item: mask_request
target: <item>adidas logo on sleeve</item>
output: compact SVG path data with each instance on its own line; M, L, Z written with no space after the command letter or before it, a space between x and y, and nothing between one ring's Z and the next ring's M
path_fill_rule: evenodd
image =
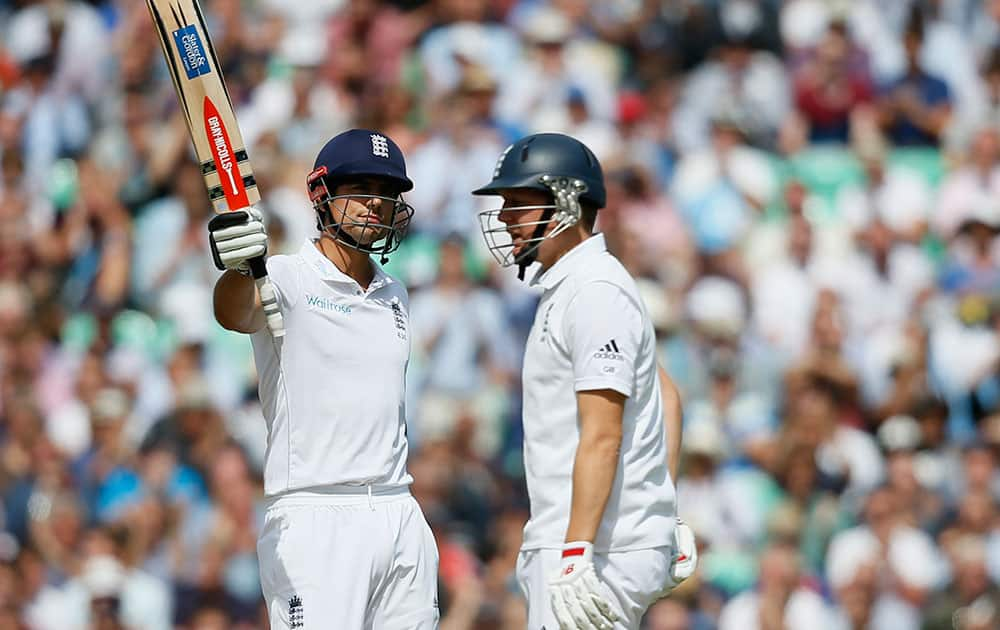
M615 340L613 339L597 351L594 355L594 359L607 359L611 360L624 361L624 357L621 353Z

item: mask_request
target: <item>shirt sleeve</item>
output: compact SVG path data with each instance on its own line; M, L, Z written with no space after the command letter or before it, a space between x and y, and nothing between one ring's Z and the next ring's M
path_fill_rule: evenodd
M277 301L279 308L283 313L294 307L300 292L300 283L297 265L295 265L294 258L289 256L279 255L267 259L266 264L268 276L275 291Z
M642 313L638 305L619 286L603 281L595 281L583 286L572 300L566 312L566 338L570 351L574 373L575 391L610 389L617 391L628 397L634 394L635 368L636 357L642 335Z

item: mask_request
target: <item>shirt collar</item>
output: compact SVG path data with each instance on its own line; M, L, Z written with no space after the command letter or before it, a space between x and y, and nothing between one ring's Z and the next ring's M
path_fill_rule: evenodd
M373 259L371 261L374 271L373 279L368 288L369 292L374 291L388 285L392 284L394 280L390 275L386 273L380 265Z
M550 268L541 270L535 275L531 283L532 287L537 285L546 290L552 289L568 276L579 264L574 261L583 260L607 252L605 238L602 233L597 233L572 248L556 261Z
M341 270L321 252L316 241L307 238L300 249L300 253L308 264L317 272L321 280L356 285L356 281ZM374 273L373 279L369 286L369 293L393 282L392 277L385 273L381 266L374 261L370 259Z

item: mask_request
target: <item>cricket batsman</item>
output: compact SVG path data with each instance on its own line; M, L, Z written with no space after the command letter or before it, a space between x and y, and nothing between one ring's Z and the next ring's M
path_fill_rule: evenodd
M257 548L261 581L272 630L322 628L406 630L437 628L437 547L419 506L410 493L404 413L404 380L410 345L407 290L384 271L371 255L383 262L399 245L414 212L401 195L412 188L401 151L391 139L374 131L354 129L334 137L321 149L307 183L320 233L316 240L307 240L296 254L270 256L266 265L287 330L279 341L268 333L258 293L246 262L267 252L267 239L259 211L252 207L242 211L243 223L211 221L208 229L215 265L226 270L215 285L215 318L228 329L250 334L260 382L259 393L269 432L263 476L268 505Z
M523 373L524 456L530 511L517 564L517 578L528 601L528 630L637 629L647 608L693 572L697 558L691 530L676 517L675 494L670 467L676 471L681 433L680 403L676 388L657 362L654 331L631 275L607 250L603 235L593 233L597 212L607 201L602 171L594 154L579 141L561 134L543 133L520 139L500 156L492 181L472 194L502 196L503 207L480 213L482 230L488 246L502 266L519 265L522 280L526 267L537 261L541 266L531 283L544 289L525 350Z

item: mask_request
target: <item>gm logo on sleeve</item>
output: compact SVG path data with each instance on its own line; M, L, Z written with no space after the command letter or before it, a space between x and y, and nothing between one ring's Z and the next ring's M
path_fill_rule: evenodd
M190 25L173 32L173 36L188 79L193 79L211 72L210 65L206 56L203 44L194 25Z

